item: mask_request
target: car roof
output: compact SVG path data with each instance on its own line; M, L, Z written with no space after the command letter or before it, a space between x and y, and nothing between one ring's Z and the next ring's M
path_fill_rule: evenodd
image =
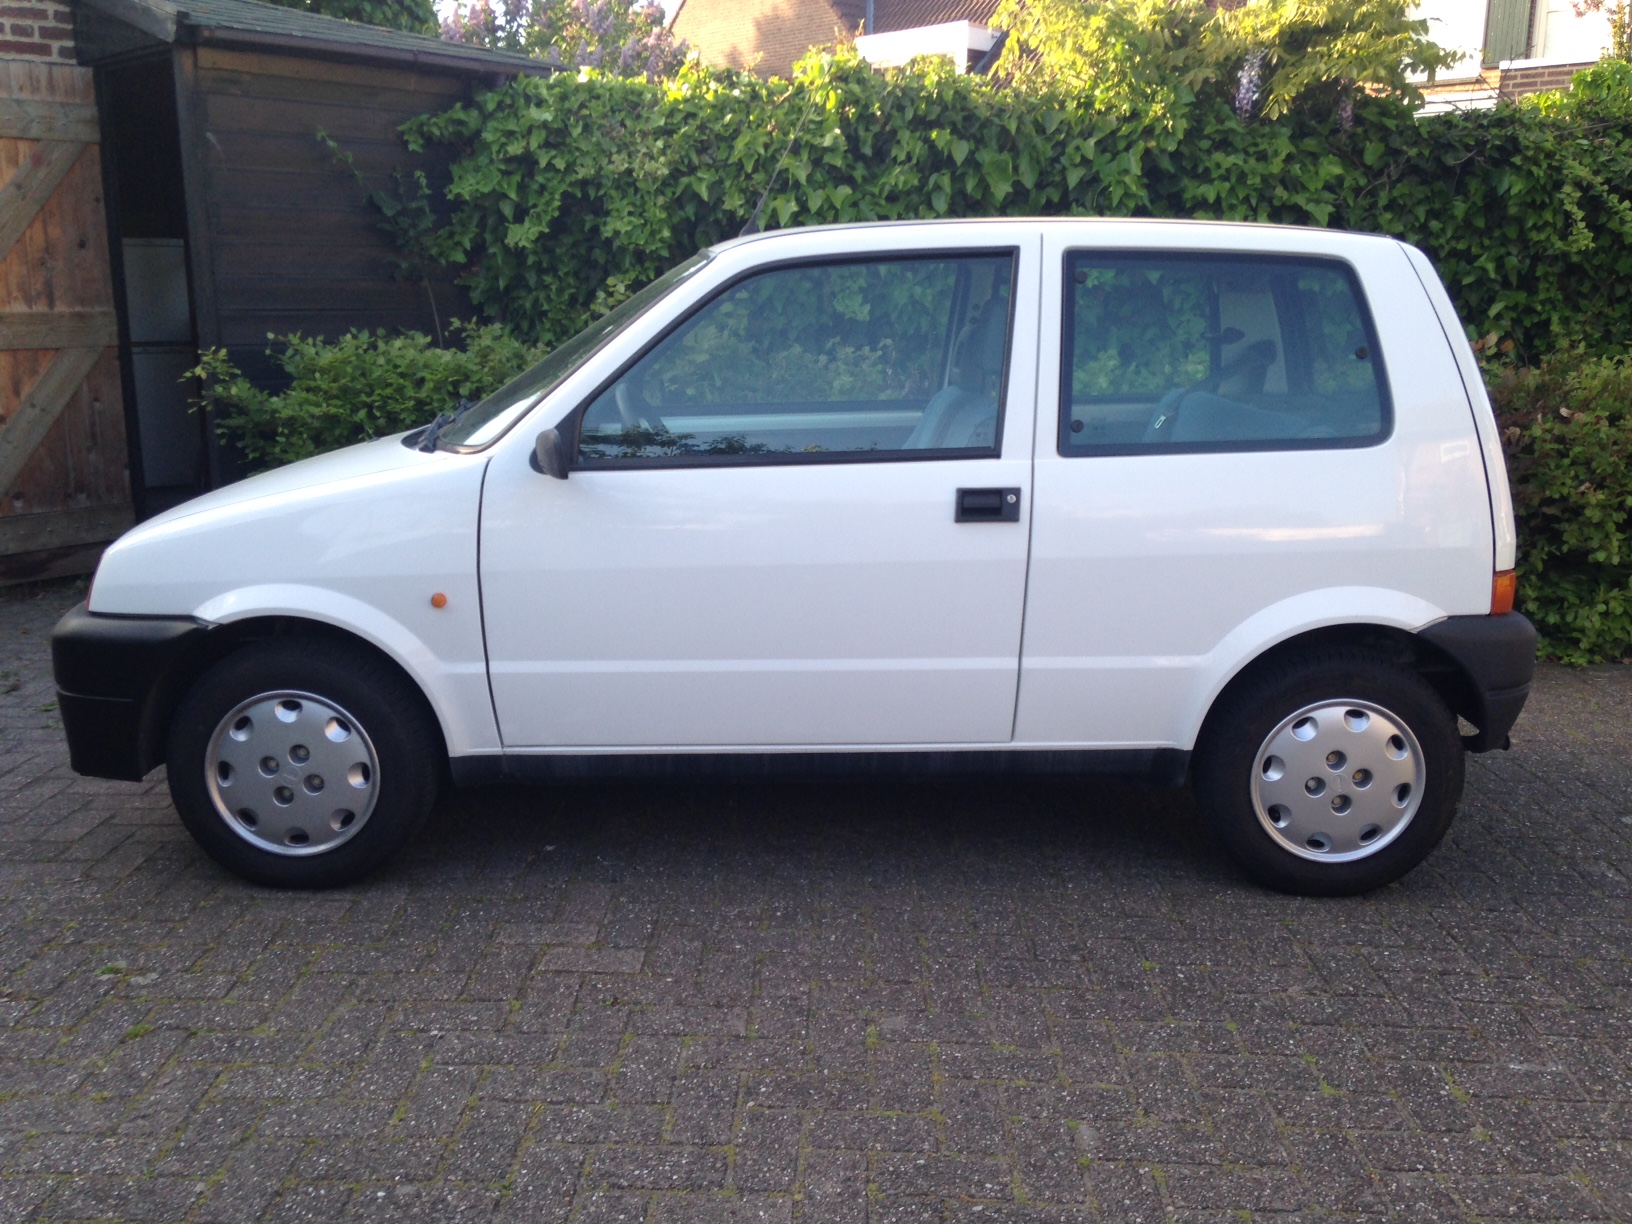
M716 254L760 242L781 240L814 233L857 232L888 228L914 229L947 226L1009 226L1024 224L1052 228L1102 225L1124 227L1130 226L1155 228L1266 231L1282 234L1312 233L1388 241L1398 241L1387 235L1314 226L1302 226L1251 221L1089 216L1007 216L1003 217L881 220L797 226L763 231L726 240L707 248Z

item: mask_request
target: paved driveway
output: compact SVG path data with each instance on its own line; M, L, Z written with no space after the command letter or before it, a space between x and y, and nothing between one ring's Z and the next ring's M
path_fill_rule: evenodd
M1632 1220L1632 669L1546 670L1509 753L1473 759L1464 811L1447 844L1412 878L1369 899L1313 902L1267 894L1243 880L1203 836L1185 794L1070 782L492 789L452 795L405 858L367 886L328 894L282 895L230 879L197 853L174 819L162 783L111 784L70 775L52 705L46 637L70 587L0 600L0 1219L182 1220L1001 1221L1317 1219Z

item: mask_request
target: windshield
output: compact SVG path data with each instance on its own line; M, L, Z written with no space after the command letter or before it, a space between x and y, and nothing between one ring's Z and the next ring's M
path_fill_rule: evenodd
M711 256L704 251L670 270L549 353L546 357L445 426L437 437L437 448L475 449L487 445L504 433L517 419L558 386L576 368L675 287L703 267Z

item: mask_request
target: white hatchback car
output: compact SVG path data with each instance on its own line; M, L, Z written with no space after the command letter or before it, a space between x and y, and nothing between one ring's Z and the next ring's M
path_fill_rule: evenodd
M1214 829L1249 872L1277 889L1332 894L1374 889L1416 866L1446 833L1463 785L1463 751L1504 747L1532 679L1535 631L1512 607L1515 526L1495 423L1454 309L1424 255L1387 237L1257 225L1067 219L875 224L776 232L726 243L683 263L482 403L417 431L305 461L216 491L141 524L106 551L89 597L55 631L55 674L75 770L134 780L164 762L179 815L202 846L228 869L269 885L322 886L353 880L402 847L443 783L731 769L1110 770L1193 784Z

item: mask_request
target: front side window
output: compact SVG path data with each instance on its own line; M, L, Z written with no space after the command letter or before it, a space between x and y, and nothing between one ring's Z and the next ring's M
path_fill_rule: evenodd
M1076 252L1066 258L1060 446L1061 455L1310 448L1366 445L1385 437L1390 425L1389 403L1375 336L1353 272L1332 261L1229 256Z
M706 252L696 255L662 275L546 355L541 361L497 390L449 423L437 436L437 444L442 449L475 450L491 443L570 375L579 366L685 280L699 272L712 257Z
M708 301L588 404L579 427L579 463L585 466L685 462L776 462L997 452L1003 378L1009 338L1014 256L1008 252L785 266L749 276Z

